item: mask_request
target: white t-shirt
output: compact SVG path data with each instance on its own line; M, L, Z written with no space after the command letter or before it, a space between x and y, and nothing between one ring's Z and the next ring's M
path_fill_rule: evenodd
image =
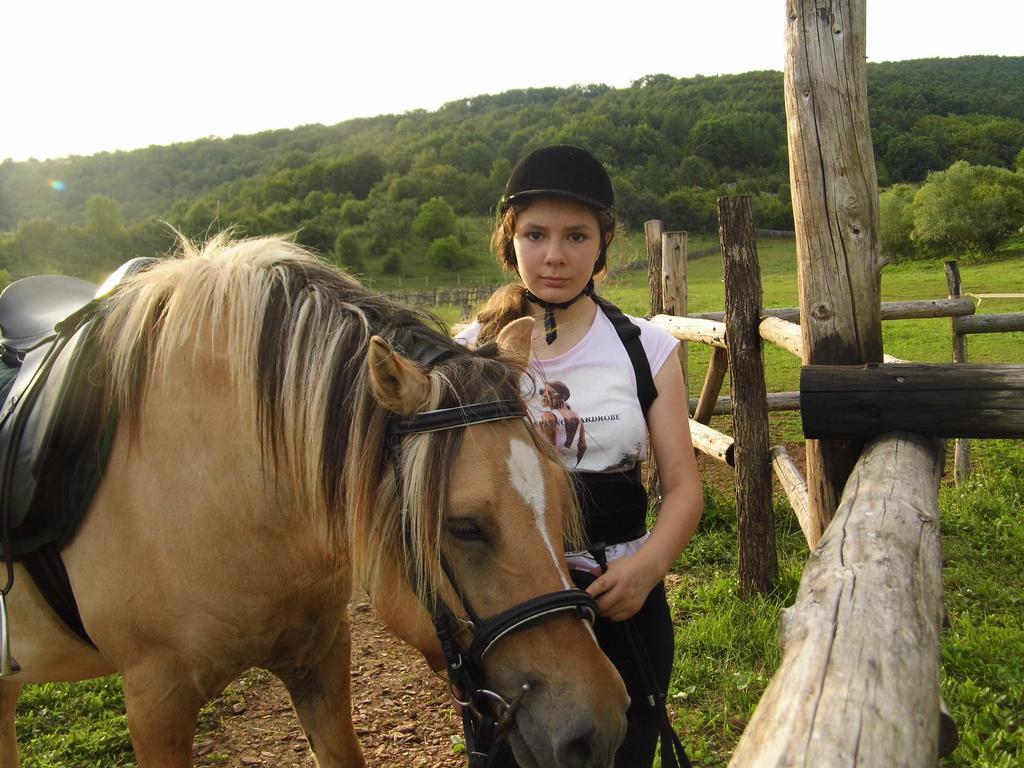
M614 327L603 311L598 307L592 326L579 342L561 356L543 360L531 359L532 378L524 383L526 400L533 420L554 445L565 467L574 472L607 472L628 470L647 457L647 428L638 398L634 371L627 352ZM640 339L654 378L677 349L679 342L662 328L646 320L628 316L641 330ZM473 323L457 335L456 339L470 346L475 345L480 324ZM635 551L644 539L609 548L608 559Z

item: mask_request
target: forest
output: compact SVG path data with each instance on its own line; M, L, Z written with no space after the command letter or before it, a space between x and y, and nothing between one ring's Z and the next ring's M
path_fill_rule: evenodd
M411 275L424 268L453 273L485 258L478 233L492 212L514 161L533 148L550 143L575 143L589 148L609 166L616 188L618 217L628 229L640 228L646 219L661 218L669 229L715 232L715 198L729 194L749 194L759 228L792 229L782 72L762 71L734 75L681 78L651 74L622 89L599 84L519 90L452 101L439 109L352 120L331 126L317 125L81 157L0 163L0 266L7 278L42 272L61 272L93 279L130 257L165 251L172 243L171 227L195 238L232 226L239 234L295 233L296 239L360 275ZM883 238L892 258L910 258L935 246L985 254L1024 222L1024 57L973 57L868 64L868 100L879 186L882 190ZM951 234L935 207L950 197L932 186L939 180L968 199L980 197L990 232L977 238L973 221Z

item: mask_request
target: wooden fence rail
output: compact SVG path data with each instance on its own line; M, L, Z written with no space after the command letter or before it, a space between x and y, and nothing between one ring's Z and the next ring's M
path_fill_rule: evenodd
M734 768L764 766L935 766L938 760L940 725L939 670L939 636L943 618L942 569L937 493L944 452L940 443L916 435L890 432L871 441L854 468L835 516L806 564L795 604L784 613L781 634L784 656L743 735L729 765Z
M940 299L881 302L881 320L919 319L962 316L974 314L976 308L973 300L969 298L948 299ZM785 308L767 308L762 311L765 316L776 317L795 323L800 322L800 311L798 307L787 307ZM725 311L713 311L701 313L691 313L689 317L720 321L724 319Z
M428 306L449 305L470 308L488 299L502 284L427 288L419 289L401 289L386 291L386 295L396 301L413 306Z

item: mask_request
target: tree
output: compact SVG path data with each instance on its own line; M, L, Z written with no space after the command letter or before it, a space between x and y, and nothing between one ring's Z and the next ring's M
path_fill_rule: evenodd
M416 236L427 242L432 242L440 238L455 234L457 221L455 213L451 205L442 197L433 197L421 205L413 224L413 231Z
M392 248L388 253L381 263L381 271L385 274L398 276L403 274L403 268L401 252L398 248Z
M120 204L114 199L104 195L96 194L90 197L87 202L85 219L87 232L91 235L103 238L111 238L121 236L124 230L124 222Z
M128 249L129 237L125 229L121 207L118 201L104 195L96 194L90 197L86 204L85 227L83 231L73 228L69 233L76 243L75 263L64 268L73 274L89 275L111 269L124 262L132 255Z
M693 188L682 188L671 193L666 197L662 216L669 228L698 232L714 232L717 225L717 212L714 194Z
M353 272L361 271L363 267L363 257L364 253L360 235L356 229L346 229L338 234L335 240L333 253L338 264Z
M724 114L717 114L702 118L694 125L690 135L690 145L693 153L715 165L721 165L735 169L770 166L777 160L778 150L783 141L785 134L780 120L772 114L738 111Z
M391 247L405 244L412 233L412 221L415 216L416 204L410 199L395 203L377 198L369 209L365 226L368 235L369 253L375 256L383 257Z
M895 258L912 256L915 250L912 238L913 220L911 213L911 206L918 187L907 184L898 184L881 192L879 197L881 250L885 255Z
M892 178L907 182L918 182L924 179L928 172L943 167L946 154L945 146L938 146L933 138L918 135L905 134L894 137L889 143L884 158L886 169Z
M456 236L451 235L434 240L428 249L427 256L429 262L440 268L450 271L458 271L468 266L473 260L466 248L461 244Z
M6 243L5 267L16 277L44 273L67 273L66 266L74 261L77 250L74 240L66 227L62 227L49 218L33 218L22 221Z
M976 253L990 256L1001 241L1024 226L1024 175L993 166L972 166L964 161L958 161L945 171L931 173L914 198L912 205L913 228L912 239L929 247L948 247L958 254Z

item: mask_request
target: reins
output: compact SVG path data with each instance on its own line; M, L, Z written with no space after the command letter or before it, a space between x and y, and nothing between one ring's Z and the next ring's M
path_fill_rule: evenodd
M467 619L458 618L434 590L428 595L425 606L430 614L446 660L449 685L462 694L463 719L470 768L486 768L495 754L523 699L531 690L526 681L511 701L486 686L486 675L483 669L484 658L494 645L509 635L566 613L575 614L592 625L597 615L595 600L585 591L573 588L540 595L525 601L489 618L481 618L462 589L447 558L441 553L441 567L447 579L458 596ZM394 470L399 501L404 503L401 463L401 440L406 435L462 428L475 424L527 417L527 412L522 402L515 400L498 400L422 412L406 418L391 420L387 445ZM459 641L458 635L467 630L473 633L468 647Z

